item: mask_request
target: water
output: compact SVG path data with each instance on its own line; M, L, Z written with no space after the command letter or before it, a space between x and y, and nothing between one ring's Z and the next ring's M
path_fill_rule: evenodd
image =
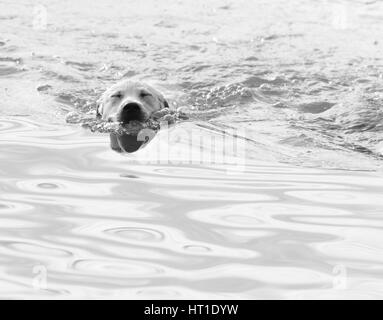
M8 298L380 298L383 290L382 237L383 189L382 158L383 149L382 84L383 75L382 54L383 5L377 1L220 1L177 1L129 1L116 5L110 1L42 1L39 7L30 1L0 2L0 284L0 297ZM159 131L146 147L134 153L118 153L111 150L109 133L93 132L64 120L70 111L91 118L96 99L103 90L120 79L126 77L151 83L163 92L173 108L184 107L191 118Z

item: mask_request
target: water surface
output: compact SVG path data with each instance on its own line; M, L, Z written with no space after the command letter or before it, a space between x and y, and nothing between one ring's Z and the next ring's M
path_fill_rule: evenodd
M383 5L377 1L211 1L127 1L117 4L104 0L96 3L86 0L61 2L41 1L39 6L30 1L0 2L0 297L5 298L128 298L132 299L223 298L381 298L383 288L383 215L382 132L383 70L382 59ZM173 109L182 105L192 116L190 120L161 131L145 148L135 153L121 154L110 149L109 134L93 132L64 121L67 112L92 113L96 98L106 88L123 77L150 82L164 92Z

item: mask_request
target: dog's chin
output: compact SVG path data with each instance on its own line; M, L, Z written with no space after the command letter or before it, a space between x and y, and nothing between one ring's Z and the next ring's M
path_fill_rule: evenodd
M122 123L123 124L127 124L133 121L136 122L143 122L147 121L149 117L144 113L142 112L138 112L136 113L131 113L127 115L123 113L121 113L118 117L118 121Z
M142 125L149 119L148 118L143 118L145 117L141 118L125 119L122 119L118 122L124 126L131 126L135 127L136 126Z

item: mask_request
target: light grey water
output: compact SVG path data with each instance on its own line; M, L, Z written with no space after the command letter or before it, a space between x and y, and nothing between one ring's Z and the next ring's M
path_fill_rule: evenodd
M383 190L382 155L383 4L378 1L208 1L126 1L122 3L81 1L42 1L39 6L31 1L0 2L0 291L3 298L381 298L383 289ZM96 97L115 81L126 77L151 83L164 92L173 108L184 106L194 115L192 120L162 131L143 149L133 154L120 154L110 150L108 134L90 132L78 126L65 123L65 115L73 110L84 114L93 109Z

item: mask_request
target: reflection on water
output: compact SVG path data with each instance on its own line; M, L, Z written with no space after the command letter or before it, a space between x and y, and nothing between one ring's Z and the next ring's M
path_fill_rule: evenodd
M137 135L122 133L121 134L115 133L110 133L110 143L111 149L117 152L124 152L131 153L136 151L143 147L153 139L156 133L154 130L148 129L142 129Z
M144 151L161 142L156 138L145 148L134 153L122 155L111 151L108 146L108 134L92 134L75 127L55 127L18 119L0 119L0 149L0 169L2 177L0 185L0 272L2 297L93 298L354 298L380 297L383 289L383 237L380 230L383 226L383 203L380 196L383 190L383 177L381 173L301 168L260 160L249 160L243 170L230 170L231 164L194 164L178 162L158 163L156 156ZM184 150L184 141L180 140L172 146ZM140 161L138 155L145 152L146 161Z

